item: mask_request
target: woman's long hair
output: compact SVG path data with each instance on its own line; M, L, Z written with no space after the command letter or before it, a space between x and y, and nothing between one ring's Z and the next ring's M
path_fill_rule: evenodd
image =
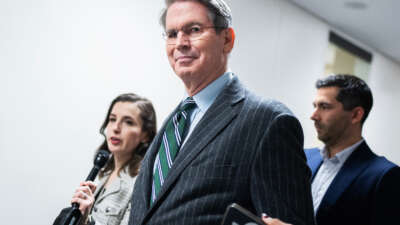
M128 102L135 103L140 111L139 116L142 121L142 125L141 130L147 134L147 138L145 143L140 143L137 147L132 153L131 158L125 162L121 168L119 168L118 173L123 169L127 168L130 175L133 177L137 175L139 171L140 163L144 156L150 144L155 136L156 132L156 116L154 108L151 102L147 99L133 93L125 93L127 94L122 94L116 97L111 103L104 121L100 129L100 133L104 136L105 140L99 147L96 152L97 153L101 149L109 151L107 143L106 136L104 132L107 126L109 121L109 117L114 105L118 102ZM100 171L99 176L100 178L110 173L115 169L115 165L113 155L109 160L105 167Z

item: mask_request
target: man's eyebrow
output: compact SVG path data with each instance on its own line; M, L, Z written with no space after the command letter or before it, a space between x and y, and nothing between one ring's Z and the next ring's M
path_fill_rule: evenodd
M184 28L186 28L196 25L203 26L203 24L199 22L192 22L188 23L182 26L180 29ZM178 29L180 28L172 28L170 29L166 29L167 32L174 31L180 30Z
M330 106L333 104L325 101L322 101L317 103L319 104L317 105L322 106L320 105Z
M326 101L315 101L311 103L313 104L311 105L316 106L327 105L331 105L333 104Z
M203 24L199 22L191 22L187 24L182 27L190 27L195 25L199 25L202 26Z

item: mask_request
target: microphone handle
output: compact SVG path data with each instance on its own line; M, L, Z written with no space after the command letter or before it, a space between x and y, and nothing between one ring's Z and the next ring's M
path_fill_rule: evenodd
M76 209L73 208L71 213L71 217L69 218L65 224L66 225L77 225L82 216L78 208Z
M76 225L79 220L81 216L81 214L79 210L79 204L77 203L72 203L72 211L73 211L72 215L73 215L70 219L67 224L70 225ZM86 181L93 181L96 177L100 169L101 168L95 165L90 172L87 178L86 177Z

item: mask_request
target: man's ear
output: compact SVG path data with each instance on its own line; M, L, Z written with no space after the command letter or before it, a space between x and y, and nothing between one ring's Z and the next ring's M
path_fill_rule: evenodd
M233 28L230 27L226 29L221 32L224 32L224 47L223 52L227 54L230 53L234 46L235 37L235 33L233 29Z
M358 106L353 109L352 110L352 122L353 124L358 123L360 123L360 125L365 112L363 108L360 106Z

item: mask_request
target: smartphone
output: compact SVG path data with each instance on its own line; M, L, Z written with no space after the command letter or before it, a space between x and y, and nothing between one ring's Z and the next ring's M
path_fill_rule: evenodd
M221 224L222 225L265 225L265 223L260 219L262 218L255 215L246 209L235 203L229 205L226 210Z

